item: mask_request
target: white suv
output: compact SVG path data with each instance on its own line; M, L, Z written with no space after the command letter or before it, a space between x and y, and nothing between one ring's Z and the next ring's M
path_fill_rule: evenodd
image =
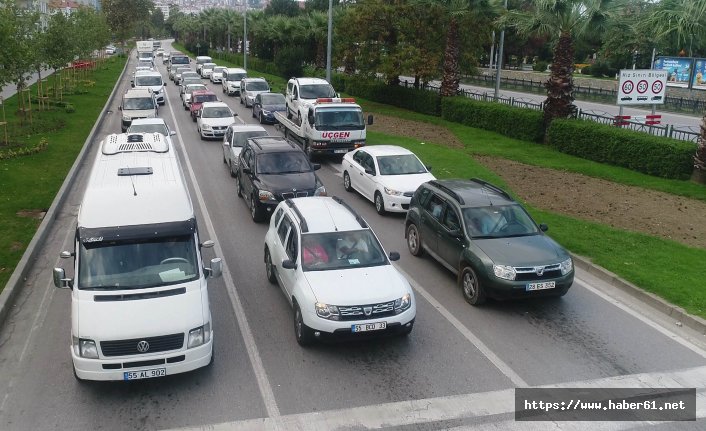
M287 84L285 98L286 96L286 106L287 118L292 119L295 114L300 125L302 120L307 114L309 106L313 104L319 98L334 98L338 97L333 87L326 80L319 78L291 78Z
M378 335L394 333L406 335L412 331L416 314L416 302L410 284L390 262L399 259L399 253L391 252L387 255L376 236L365 220L343 201L336 197L307 197L288 199L277 205L265 238L264 257L268 280L273 283L278 282L294 310L294 331L298 343L304 347L316 340L337 336L355 338L367 335Z

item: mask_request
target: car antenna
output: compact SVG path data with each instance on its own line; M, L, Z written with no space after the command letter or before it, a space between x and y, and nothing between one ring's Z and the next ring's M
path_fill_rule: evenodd
M484 195L488 198L491 207L492 205L493 207L493 202L491 197L487 192L487 191L484 186L481 189Z
M130 174L128 175L130 178L133 189L133 196L137 196L137 194L133 178L134 177ZM129 173L131 173L131 168L128 166L127 168Z
M331 213L329 205L326 205L327 212L328 212L330 217L333 222L334 226L334 231L338 231L338 230L335 219Z

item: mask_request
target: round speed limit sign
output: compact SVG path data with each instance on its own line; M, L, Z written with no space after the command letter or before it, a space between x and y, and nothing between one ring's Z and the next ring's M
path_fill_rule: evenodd
M623 93L628 94L632 92L634 88L634 84L632 81L628 80L623 83L622 88Z
M647 81L645 80L640 80L637 85L637 89L638 93L642 94L646 92L648 90L649 86Z
M663 88L663 85L661 81L654 81L652 85L652 92L656 94L657 94L661 92Z

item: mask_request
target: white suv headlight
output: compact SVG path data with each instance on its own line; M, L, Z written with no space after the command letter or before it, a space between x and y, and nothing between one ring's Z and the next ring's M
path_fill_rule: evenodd
M514 268L510 266L504 265L493 265L493 270L496 277L509 280L515 280L516 276L516 272Z
M204 130L210 130L212 129L211 125L204 123L202 123L201 128Z
M410 308L411 304L411 296L408 292L408 294L406 294L402 297L396 300L395 299L394 307L394 311L397 315L405 311Z
M573 270L573 263L571 258L568 259L560 263L560 268L562 276L567 274Z
M319 186L314 193L314 196L327 196L327 194L325 186Z
M339 311L337 306L316 302L315 307L317 316L329 320L339 320Z

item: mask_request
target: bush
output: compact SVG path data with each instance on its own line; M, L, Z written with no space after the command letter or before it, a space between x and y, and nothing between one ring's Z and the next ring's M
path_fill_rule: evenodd
M443 98L441 103L442 117L446 120L463 124L472 127L493 131L512 138L536 142L541 142L543 138L543 112L530 109L513 107L493 102L478 101L462 97Z
M377 102L387 104L398 107L429 115L440 116L440 102L441 98L437 93L427 90L421 90L393 85L388 85L380 81L358 77L332 77L332 83L336 91L344 91L349 94Z
M590 66L586 66L581 69L580 72L583 75L592 75L592 66L588 65Z
M303 66L302 60L305 51L301 48L295 47L288 48L279 50L275 56L274 63L279 66L279 71L278 75L283 77L302 76Z
M73 113L75 112L75 108L74 105L67 103L64 108L66 113Z
M650 175L681 180L688 179L692 172L695 147L693 143L655 136L640 132L599 124L586 120L554 120L548 130L546 136L546 143L562 152L598 162L619 166Z
M544 61L537 61L533 66L533 70L536 71L540 72L544 72L546 71L549 64L548 62Z

